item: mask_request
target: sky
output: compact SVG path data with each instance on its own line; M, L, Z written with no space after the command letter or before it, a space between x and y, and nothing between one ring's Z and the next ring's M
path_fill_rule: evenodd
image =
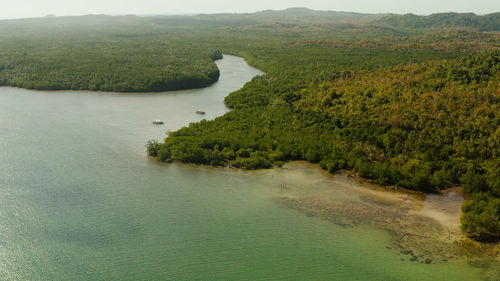
M35 17L41 17L51 14L59 16L94 14L122 15L127 14L147 15L152 14L187 14L210 13L229 13L254 12L269 9L283 9L293 7L307 7L312 9L372 13L412 13L422 15L440 12L473 12L477 14L486 14L500 11L500 0L204 0L103 0L0 0L1 5L0 12L0 19L5 19Z

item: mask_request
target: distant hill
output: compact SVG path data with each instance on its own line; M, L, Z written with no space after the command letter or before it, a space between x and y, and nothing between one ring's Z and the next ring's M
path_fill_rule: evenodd
M254 13L230 14L232 13L218 14L203 14L188 16L159 16L148 18L157 24L177 26L182 25L195 26L243 26L276 23L281 23L297 25L320 24L356 24L407 29L441 29L468 28L483 31L500 31L500 12L486 15L478 15L471 13L440 13L427 16L422 16L411 14L400 15L396 14L369 14L350 12L328 11L321 11L304 8L291 8L282 10L266 10Z
M242 26L273 23L277 22L295 24L312 24L345 23L367 23L381 18L388 14L365 14L349 12L325 11L319 11L306 8L291 8L283 10L266 10L254 13L248 13L234 14L230 13L218 14L203 14L188 16L160 16L154 17L153 22L157 24L178 26L179 25L218 26Z
M440 13L427 16L420 16L412 14L400 15L391 14L373 22L376 24L383 24L401 28L409 28L418 29L429 28L433 29L452 28L470 28L477 29L481 31L500 31L500 13L494 13L486 15L478 15L471 13Z
M290 8L283 10L267 10L255 13L255 16L262 19L277 19L282 18L295 19L303 22L314 23L335 23L339 22L358 23L366 23L386 16L388 14L367 14L351 12L329 11L320 11L307 8L301 8L298 7L294 8Z
M352 12L332 11L328 11L312 10L314 9L295 7L297 8L290 8L282 10L266 10L254 13L257 15L264 16L285 16L283 15L290 16L300 17L319 16L324 16L341 18L350 17L360 17L374 14L365 14Z
M312 10L307 8L290 8L282 10L266 10L254 13L229 13L213 14L179 15L137 16L132 15L122 16L93 15L60 17L52 16L37 18L0 21L0 25L12 27L35 26L39 29L45 28L85 26L89 27L116 26L121 27L142 24L148 24L177 27L183 26L214 27L232 27L277 24L290 27L301 25L330 24L352 24L395 29L442 29L467 28L482 31L500 31L500 12L484 15L478 15L471 13L441 13L424 16L409 14L402 15L396 14L369 14L350 12Z

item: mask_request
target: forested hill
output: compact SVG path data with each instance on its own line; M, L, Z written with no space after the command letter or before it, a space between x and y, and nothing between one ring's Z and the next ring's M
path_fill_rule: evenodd
M188 25L195 26L212 26L219 27L224 26L228 27L241 26L261 25L281 23L290 26L297 26L311 24L339 24L343 23L362 24L366 24L381 18L386 14L367 14L346 12L326 11L320 11L304 8L290 8L283 10L267 10L254 13L234 14L229 13L221 14L204 14L189 16L158 16L151 19L154 23L173 26L184 26Z
M293 20L297 23L303 22L316 23L348 22L355 23L367 23L385 16L385 14L372 14L348 12L330 11L321 11L304 8L290 8L283 10L268 10L255 13L254 15L262 20Z
M352 169L363 177L372 179L381 184L392 184L407 188L429 192L457 184L464 185L464 191L473 198L464 205L463 228L474 236L482 239L500 236L500 170L498 124L500 117L500 52L455 60L385 68L374 72L321 72L321 66L288 66L294 73L282 73L259 78L226 98L226 103L233 111L213 121L197 123L170 134L163 144L149 142L148 149L150 154L164 161L178 160L193 163L240 167L249 169L266 168L291 160L305 160L320 164L323 168L333 172L340 169Z
M478 15L471 13L441 13L437 14L433 14L428 16L420 16L412 14L400 15L389 15L377 20L372 23L377 24L385 24L394 27L412 29L432 28L437 29L460 28L471 28L483 31L500 31L500 13L495 13L484 15Z
M216 37L224 52L245 57L249 63L265 71L267 75L254 79L243 88L227 97L226 104L234 110L215 120L196 123L171 134L163 142L151 141L147 147L148 153L163 161L174 161L251 169L268 168L292 160L305 160L315 163L332 172L342 169L351 169L363 177L387 184L428 192L460 184L471 198L464 206L463 229L478 239L497 239L500 235L500 170L498 129L500 93L499 33L481 32L476 29L458 30L454 29L420 30L385 29L372 25L288 25L280 24L226 27Z
M347 12L327 11L320 11L303 8L291 8L283 10L267 10L251 14L218 14L208 15L204 14L192 16L181 16L175 17L161 16L154 19L155 23L160 23L172 25L201 25L224 26L244 26L277 23L283 23L298 26L306 24L364 24L378 26L387 26L393 28L418 29L447 29L454 28L477 29L483 31L500 31L500 13L495 13L484 15L478 15L471 13L440 13L427 16L422 16L411 14L400 15L396 14L368 14Z

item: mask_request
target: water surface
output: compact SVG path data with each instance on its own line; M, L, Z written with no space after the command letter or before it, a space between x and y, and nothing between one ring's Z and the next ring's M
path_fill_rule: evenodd
M315 169L281 169L252 172L174 164L161 164L147 158L144 152L144 143L151 138L163 139L167 130L174 130L203 118L212 119L227 112L222 99L261 72L249 66L240 58L227 56L217 63L221 71L220 81L205 89L149 94L127 94L61 91L55 92L34 91L0 87L0 280L476 280L481 278L481 270L460 262L424 264L409 261L395 249L388 249L392 237L382 229L363 224L353 227L347 227L281 204L276 199L283 195L297 197L328 192L339 187L329 176ZM165 120L165 126L155 126L150 123L156 119ZM206 110L206 116L195 115L197 109Z

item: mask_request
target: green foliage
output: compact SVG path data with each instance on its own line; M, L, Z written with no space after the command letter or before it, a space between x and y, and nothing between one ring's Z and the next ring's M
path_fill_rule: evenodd
M477 193L472 196L472 200L467 201L462 207L463 213L461 220L462 222L462 229L471 235L481 240L485 240L499 238L500 234L500 198L492 196L486 193Z
M261 157L252 157L248 158L237 158L237 159L230 162L230 165L237 168L243 168L251 170L255 169L266 168L271 168L272 166L271 162L266 159L267 158Z
M146 145L146 152L147 152L149 156L156 157L158 156L158 153L160 149L160 143L156 140L149 140Z
M118 27L112 22L102 26L94 26L89 23L75 26L53 26L48 23L42 22L37 26L19 24L15 22L0 22L0 85L42 90L82 90L128 92L151 92L205 87L217 81L220 74L214 61L222 57L222 52L212 44L205 43L194 44L188 33L172 30L160 30L153 27L147 29L138 25Z
M472 170L468 170L460 179L463 187L463 191L468 194L480 193L489 191L489 188L486 180L486 176L475 172Z

